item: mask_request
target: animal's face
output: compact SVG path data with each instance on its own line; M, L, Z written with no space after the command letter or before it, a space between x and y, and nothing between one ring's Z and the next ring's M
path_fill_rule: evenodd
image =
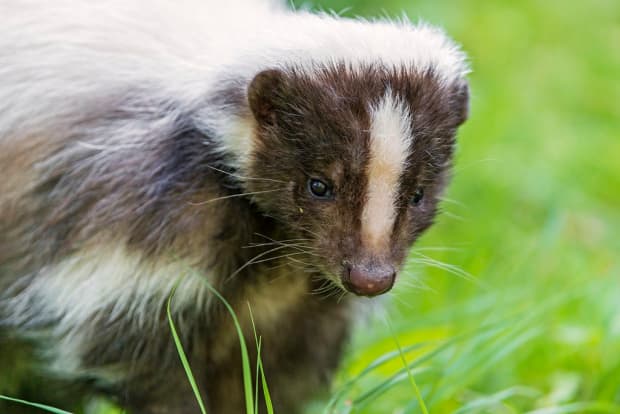
M455 130L467 116L467 85L461 80L451 83L439 80L432 71L422 74L409 73L407 69L390 70L374 67L355 69L337 66L315 70L312 75L296 70L272 70L259 73L249 87L248 100L257 123L247 175L260 179L247 181L248 190L255 193L255 200L263 211L286 224L292 237L303 239L309 253L303 260L338 285L358 295L375 296L390 289L412 243L433 222L440 194L445 184L453 151Z

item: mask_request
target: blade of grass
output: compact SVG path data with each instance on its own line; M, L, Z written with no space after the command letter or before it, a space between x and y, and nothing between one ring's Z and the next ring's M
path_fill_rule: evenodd
M401 370L386 381L382 382L379 386L375 387L369 392L365 394L363 400L355 400L351 403L357 410L361 409L372 403L373 401L377 400L380 396L394 388L395 386L408 380L408 372ZM416 375L432 371L431 367L417 367L410 370Z
M474 334L470 333L458 335L445 341L434 349L412 361L408 365L409 368L413 368L425 363L460 342L467 339L474 339L480 337L490 337L497 334L502 331L502 325L498 323L491 324L493 325L479 328L479 334ZM355 405L358 405L364 402L370 398L381 394L380 390L386 390L386 384L392 383L394 378L405 373L405 368L402 368L390 377L368 391L354 401Z
M403 362L403 365L407 372L411 385L423 414L428 414L428 411L413 374L406 359L405 355L391 324L388 318L386 318L386 322L391 332L401 358Z
M344 396L348 392L364 377L376 369L399 356L399 351L392 351L380 356L369 364L358 374L354 377L350 379L339 388L329 400L323 412L326 414L330 413ZM405 353L420 349L426 346L433 344L433 342L422 342L416 344L410 345L404 348Z
M460 343L477 344L485 344L490 342L494 343L496 338L504 336L510 328L515 326L513 318L506 318L478 328L472 331L452 337L441 344L429 352L408 363L406 367L404 367L397 371L388 378L372 388L354 400L354 406L358 408L366 406L396 384L408 378L407 370L412 369L433 360L437 356L452 349ZM414 373L418 373L429 371L429 367L422 367L414 369ZM436 399L431 398L431 403ZM430 399L427 394L427 401Z
M568 404L560 406L542 408L527 412L526 414L554 414L577 413L593 412L617 414L620 410L620 406L612 403L593 401L595 402L580 402Z
M189 381L202 414L206 414L206 409L196 382L194 377L188 360L179 337L171 313L171 301L181 280L179 280L173 288L167 302L167 315L174 342L184 370Z
M260 372L260 354L261 350L262 338L257 337L255 327L254 332L257 348L257 361L256 366L255 383L254 381L255 387L255 391L254 412L258 414L259 392L259 387L258 387Z
M232 318L238 335L240 344L242 361L243 377L244 390L246 405L246 414L254 414L254 396L252 380L252 371L250 365L250 361L246 343L241 326L234 310L225 298L209 283L205 280L205 285L225 306Z
M38 408L42 410L57 414L71 414L73 413L56 408L42 404L35 403L15 398L7 397L9 396L0 395L0 399L20 404Z
M460 378L464 381L469 383L492 367L502 359L509 355L540 332L537 327L529 328L524 324L511 327L497 337L485 341L477 340L471 344L471 347L477 349L475 356L466 349L460 352L463 356L452 362L449 368L443 372L442 377L434 384L433 391L429 397L430 401L435 402L444 399L458 390L460 385L452 381L446 381L446 378Z
M475 410L477 413L481 409L494 407L508 399L516 396L525 397L533 399L540 396L541 392L532 388L521 386L514 386L496 393L479 397L467 403L452 413L455 414L463 414Z
M498 326L503 327L496 335L473 336L459 352L459 356L449 364L438 379L433 383L432 388L426 399L431 406L457 391L460 387L467 383L471 383L473 379L481 375L499 361L540 333L541 327L537 325L542 315L560 305L567 302L575 297L575 293L566 292L548 300L544 303L522 309L516 314L504 320L511 323L502 323ZM461 384L455 383L454 378L461 378Z
M268 412L268 414L274 414L273 406L272 403L268 387L266 378L263 367L262 362L260 362L261 382L265 400L266 407Z
M266 376L264 372L261 355L261 338L257 334L256 328L252 312L249 302L248 303L249 312L255 339L257 342L257 373L256 386L258 390L258 373L260 371L261 380L261 384L268 414L273 414L274 412L270 394L267 383Z

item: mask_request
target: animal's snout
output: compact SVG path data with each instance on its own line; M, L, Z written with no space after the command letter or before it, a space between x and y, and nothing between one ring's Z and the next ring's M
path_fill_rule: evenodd
M344 267L342 280L345 288L349 291L357 295L370 297L379 295L390 290L394 284L396 273L394 267L388 264L380 263L372 263L370 264L349 264Z

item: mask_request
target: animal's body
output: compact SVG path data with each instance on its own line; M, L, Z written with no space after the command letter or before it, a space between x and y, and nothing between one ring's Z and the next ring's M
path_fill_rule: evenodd
M133 413L191 413L198 409L174 347L166 315L166 300L179 279L171 311L210 413L238 413L244 410L239 343L229 315L204 282L221 292L235 309L249 344L255 343L248 303L262 339L262 357L277 413L297 413L302 402L326 385L339 360L353 319L353 294L370 297L390 289L412 242L430 225L450 167L456 129L467 117L467 97L465 56L437 29L403 23L354 21L331 16L287 11L259 2L187 2L106 0L99 2L57 0L52 2L11 0L0 3L0 258L0 392L70 409L97 392L113 398Z

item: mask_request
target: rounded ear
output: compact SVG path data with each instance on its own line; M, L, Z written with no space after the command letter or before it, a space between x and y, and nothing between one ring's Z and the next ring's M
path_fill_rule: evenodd
M282 99L282 92L285 81L284 73L277 69L268 69L258 73L250 83L248 90L248 102L251 110L258 123L271 124L275 124L275 110L278 105L278 101Z
M459 126L467 120L469 116L469 87L467 82L463 80L456 84L454 88L453 96L452 101L452 110L457 118L457 126Z

